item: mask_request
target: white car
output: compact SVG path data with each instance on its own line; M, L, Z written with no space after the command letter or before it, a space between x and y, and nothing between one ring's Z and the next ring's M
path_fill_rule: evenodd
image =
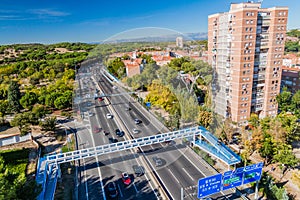
M88 112L88 115L91 117L95 114L91 112Z
M113 86L113 89L117 89L118 87L117 86Z
M113 116L109 113L106 114L107 119L111 119Z
M135 128L133 130L132 128L132 132L135 134L138 134L139 132L139 130Z

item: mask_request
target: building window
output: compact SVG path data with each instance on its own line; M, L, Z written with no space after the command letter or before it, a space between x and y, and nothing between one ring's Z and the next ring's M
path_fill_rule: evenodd
M251 33L253 30L253 28L250 27L249 30Z
M246 32L249 32L247 31L249 30L247 26L245 29Z
M250 24L253 24L253 20L250 20Z
M249 24L249 20L246 20L246 24Z

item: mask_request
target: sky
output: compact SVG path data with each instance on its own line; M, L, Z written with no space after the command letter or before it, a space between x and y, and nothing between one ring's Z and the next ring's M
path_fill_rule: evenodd
M0 0L0 44L29 43L41 43L48 44L62 42L98 42L106 40L115 35L121 35L125 32L133 33L132 29L137 30L143 30L144 27L158 27L154 30L174 30L174 33L188 33L207 32L207 19L208 15L220 12L227 12L232 2L237 3L246 1L218 0L152 0L150 1L136 0L58 0ZM288 6L289 8L288 29L300 28L300 0L264 0L261 7ZM144 29L149 35L148 29Z

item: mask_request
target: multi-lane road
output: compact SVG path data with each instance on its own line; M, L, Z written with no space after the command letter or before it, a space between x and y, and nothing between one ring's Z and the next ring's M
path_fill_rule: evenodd
M199 179L214 174L208 168L204 161L199 158L188 146L180 141L175 141L171 143L158 144L144 147L138 153L136 150L116 152L95 158L85 159L81 161L80 166L79 199L104 199L109 198L106 191L106 185L110 182L115 181L119 195L118 199L156 199L164 194L158 192L162 188L167 191L168 198L173 199L181 199L181 193L182 187L184 192L184 199L196 199L196 186ZM106 144L111 142L111 138L121 141L128 139L147 136L168 131L157 119L133 99L125 90L120 87L115 87L99 73L94 74L80 78L78 94L83 99L90 99L80 101L81 111L84 115L83 121L77 123L79 148L86 148ZM104 101L96 101L91 98L97 89L106 94L121 94L115 96L105 97ZM133 183L126 187L122 182L121 176L121 172L128 172ZM134 174L133 165L145 166L145 175L138 177ZM212 195L212 198L219 199L232 199L230 192ZM115 133L116 128L125 131L125 136L119 138ZM159 158L161 162L158 166L153 157ZM137 125L134 119L138 119L143 122ZM107 118L108 113L112 114L113 118ZM111 133L104 136L103 131ZM133 129L137 129L138 133L134 133ZM94 131L100 128L101 131Z

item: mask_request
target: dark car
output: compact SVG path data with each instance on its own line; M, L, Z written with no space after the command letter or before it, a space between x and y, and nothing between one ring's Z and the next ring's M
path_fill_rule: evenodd
M135 124L139 124L143 122L142 121L138 119L134 119L135 123Z
M105 135L109 135L109 131L103 130L103 134Z
M118 196L118 192L117 187L115 183L116 182L109 182L107 186L108 195L112 198L114 198Z
M115 143L119 141L118 140L114 138L109 138L109 142L111 143Z
M120 137L124 136L125 132L124 134L124 131L120 131L119 129L116 129L115 134L116 132L116 135Z
M142 166L136 165L131 166L133 167L133 169L134 173L138 176L142 176L144 173L144 167Z
M159 158L155 156L152 158L154 162L156 167L158 167L162 165L162 160Z

